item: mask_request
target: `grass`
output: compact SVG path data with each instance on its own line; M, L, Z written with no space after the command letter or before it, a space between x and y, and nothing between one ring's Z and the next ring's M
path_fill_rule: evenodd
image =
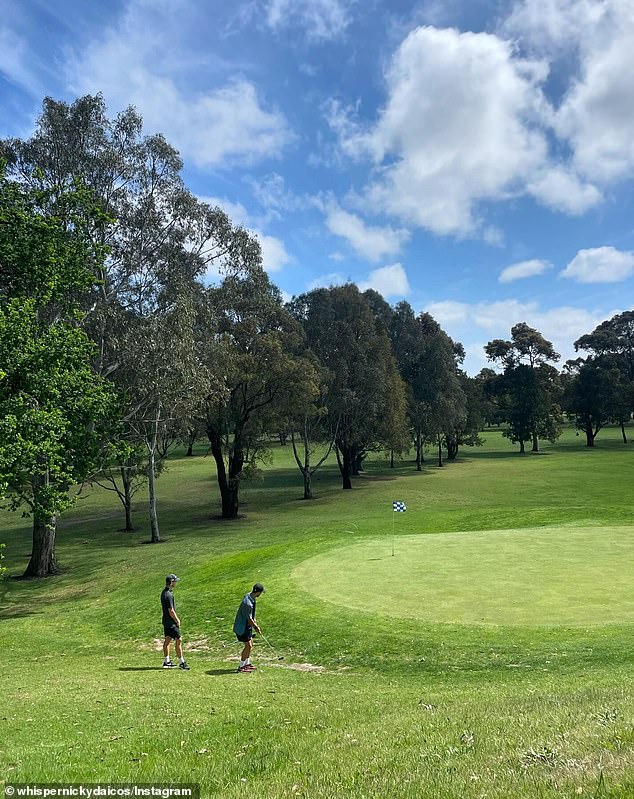
M591 451L571 432L539 454L520 457L498 431L487 432L482 450L464 450L459 461L438 470L431 459L422 474L403 461L392 471L381 457L373 459L350 493L341 491L335 463L319 471L314 502L301 501L301 477L288 450L277 448L260 481L244 487L241 520L220 523L213 465L201 446L195 458L175 457L158 483L163 545L148 546L143 507L137 509L138 534L123 534L115 497L97 489L86 494L60 525L58 554L65 573L42 582L2 581L0 619L6 666L0 677L5 735L0 743L0 773L7 782L126 781L200 783L203 796L480 798L634 796L634 724L631 578L633 449L620 443L619 430L605 430ZM268 588L257 609L264 632L284 661L260 642L255 649L256 674L235 675L237 648L230 629L240 596L258 579ZM176 597L192 672L163 672L155 642L161 635L158 597L166 572L182 576ZM30 548L28 521L6 514L0 518L10 574L24 569ZM405 499L409 510L395 518L395 558L390 557L393 499Z

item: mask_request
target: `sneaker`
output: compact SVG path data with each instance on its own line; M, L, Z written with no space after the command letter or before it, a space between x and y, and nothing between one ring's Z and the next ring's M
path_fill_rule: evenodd
M249 667L248 665L244 665L246 666L238 667L236 672L241 673L251 673L254 669Z
M163 663L163 667L164 669L168 669L175 668L176 664L175 665L172 661L168 661Z
M246 670L251 671L255 671L257 667L252 664L246 664L243 668Z
M190 670L190 668L188 664L184 661L183 661L179 663L179 668L182 670Z

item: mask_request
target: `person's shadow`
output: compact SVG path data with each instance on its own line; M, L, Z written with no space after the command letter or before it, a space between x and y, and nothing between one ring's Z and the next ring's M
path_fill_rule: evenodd
M237 674L237 668L230 668L228 669L214 669L206 671L205 673L212 676L218 676L228 674Z
M152 667L121 667L117 670L127 672L143 671L158 670L163 670L162 666L156 666Z

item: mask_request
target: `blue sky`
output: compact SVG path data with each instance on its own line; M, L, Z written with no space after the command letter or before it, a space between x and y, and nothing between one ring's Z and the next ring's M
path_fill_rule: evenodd
M147 132L162 131L184 156L186 184L199 196L225 206L233 220L253 230L261 239L266 269L287 297L315 287L353 280L362 288L375 287L392 304L406 298L416 311L428 310L467 351L466 368L472 375L487 364L481 347L492 338L508 338L512 324L524 320L552 340L564 359L575 356L571 342L604 319L634 306L634 4L629 0L391 0L222 0L119 0L100 3L83 0L0 0L0 136L29 136L45 95L70 101L83 94L103 92L111 115L133 103L143 115Z

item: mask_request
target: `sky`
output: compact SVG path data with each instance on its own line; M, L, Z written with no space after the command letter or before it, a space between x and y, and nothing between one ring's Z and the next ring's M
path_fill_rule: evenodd
M111 116L132 104L142 113L146 133L161 132L183 155L185 183L199 198L224 206L233 221L253 231L261 242L265 268L286 299L314 288L349 282L379 291L391 305L406 299L416 312L428 311L466 350L465 370L471 375L488 365L482 347L493 338L509 338L511 326L523 320L552 341L564 360L575 357L574 340L614 314L634 308L634 3L630 0L291 0L55 0L0 0L0 137L31 135L45 96L71 101L84 94L103 93Z

